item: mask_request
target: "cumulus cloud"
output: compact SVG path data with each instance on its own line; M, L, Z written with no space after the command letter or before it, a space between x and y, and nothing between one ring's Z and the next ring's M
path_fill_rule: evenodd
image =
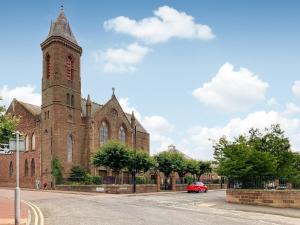
M150 17L137 21L124 16L120 16L106 21L104 23L104 27L106 31L112 30L116 32L130 35L138 39L147 43L156 43L165 42L172 38L191 39L201 39L205 40L212 39L214 35L210 27L207 25L200 24L195 22L193 17L189 15L184 12L180 12L173 8L168 6L163 6L154 11L154 16Z
M95 52L92 54L93 60L94 58L95 63L99 63L103 65L103 70L108 73L128 73L136 71L136 67L150 51L150 49L144 46L142 46L137 43L133 43L123 48L109 48L104 52Z
M34 87L30 85L24 86L18 86L14 88L11 89L7 86L5 85L0 88L0 96L2 97L4 104L8 107L12 100L15 98L18 100L26 102L32 104L40 106L41 104L41 97L40 93L37 93Z
M294 94L296 97L300 98L300 81L295 81L293 85L292 90Z
M136 109L136 107L130 105L129 100L129 98L125 97L127 98L121 98L120 97L119 102L122 108L125 112L130 112L134 111L136 117L150 134L150 138L151 144L150 143L151 150L151 154L154 154L160 151L165 150L166 150L169 145L174 143L173 139L170 136L173 131L174 127L168 120L161 116L146 116L142 117L142 116Z
M300 121L299 116L295 117L286 114L286 110L289 110L290 106L288 104L287 107L283 112L271 111L257 111L249 114L244 118L234 118L229 121L225 126L216 127L196 126L188 130L179 144L182 149L187 149L189 154L193 157L201 159L212 159L213 157L212 140L218 140L220 137L225 136L230 139L234 138L241 134L246 134L250 128L258 128L262 130L266 127L269 127L273 124L280 124L282 129L285 131L287 136L289 137L294 150L300 150Z
M235 71L233 65L229 63L225 63L219 70L215 76L212 80L204 84L199 88L193 91L193 96L197 98L199 101L208 105L224 111L243 111L249 108L259 102L265 99L265 94L269 84L259 79L259 77L249 70L245 68L241 68Z

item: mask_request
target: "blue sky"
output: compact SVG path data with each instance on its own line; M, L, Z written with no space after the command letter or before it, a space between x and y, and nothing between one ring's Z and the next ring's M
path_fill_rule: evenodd
M206 159L212 158L211 142L207 139L216 139L223 134L232 137L252 127L262 128L273 123L280 123L290 137L295 151L300 149L300 83L298 83L300 72L300 1L134 1L78 1L64 0L64 10L77 40L83 49L81 62L82 92L84 96L90 94L93 100L102 103L106 102L111 96L111 87L115 87L117 96L126 110L135 110L139 116L141 121L151 134L151 152L154 153L166 148L168 144L173 144L186 153L194 157ZM35 103L39 101L42 62L40 44L47 36L51 20L55 20L60 10L61 1L1 1L0 16L1 35L0 40L0 61L1 75L0 92L6 104L14 97ZM155 26L148 21L155 21Z

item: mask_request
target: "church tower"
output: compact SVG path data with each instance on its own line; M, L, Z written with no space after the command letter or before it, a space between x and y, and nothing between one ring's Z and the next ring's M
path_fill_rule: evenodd
M43 55L42 97L41 118L41 145L42 143L41 156L42 160L41 162L43 182L48 182L52 181L51 172L51 163L54 158L58 158L63 168L63 177L67 176L72 165L81 163L81 142L80 131L82 126L81 115L81 89L80 66L80 58L82 53L82 49L78 44L62 8L56 20L57 21L51 23L50 31L45 41L41 43L41 47Z

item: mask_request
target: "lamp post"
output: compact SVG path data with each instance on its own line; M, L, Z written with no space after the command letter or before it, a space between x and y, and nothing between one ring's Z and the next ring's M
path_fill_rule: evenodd
M20 223L20 195L19 178L19 144L19 140L20 134L17 130L17 132L15 132L16 138L16 180L15 197L15 225L19 225Z

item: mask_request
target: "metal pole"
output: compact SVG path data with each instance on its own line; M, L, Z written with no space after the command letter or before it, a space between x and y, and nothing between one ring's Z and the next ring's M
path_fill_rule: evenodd
M20 223L20 196L19 179L19 134L21 133L17 132L16 133L16 181L15 198L15 225L19 225Z

